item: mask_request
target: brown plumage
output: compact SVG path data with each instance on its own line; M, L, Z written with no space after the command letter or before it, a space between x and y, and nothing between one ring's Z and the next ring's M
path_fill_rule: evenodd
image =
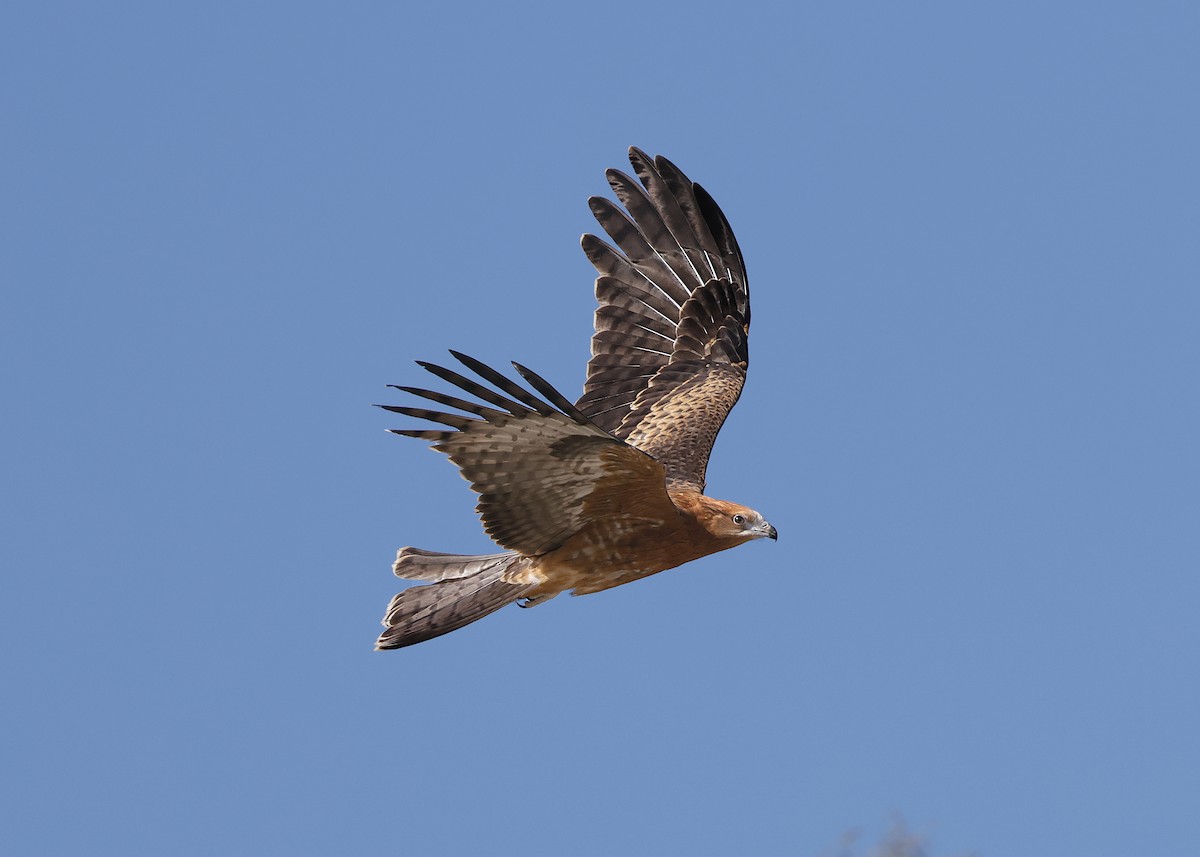
M602 591L762 537L776 539L776 530L752 509L703 495L708 458L718 431L741 393L748 364L749 304L745 266L729 223L709 195L666 159L630 149L630 160L640 182L616 170L607 171L608 182L628 213L606 198L591 198L591 209L616 248L589 234L582 238L583 249L597 270L595 332L583 395L574 405L534 372L513 363L528 388L466 355L450 352L463 366L489 386L450 369L422 362L424 368L473 398L467 399L415 387L395 388L461 413L385 404L387 410L441 424L444 429L392 430L399 434L426 439L452 459L480 497L477 508L489 537L509 552L481 557L438 554L406 546L393 564L397 576L427 583L401 591L390 604L376 648L399 648L450 632L516 600L529 607L570 589L577 595Z

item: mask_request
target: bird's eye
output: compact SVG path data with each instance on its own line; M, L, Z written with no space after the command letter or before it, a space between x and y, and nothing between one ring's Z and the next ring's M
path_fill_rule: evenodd
M739 514L735 514L732 518L733 522L738 525L743 525L746 519L743 515Z

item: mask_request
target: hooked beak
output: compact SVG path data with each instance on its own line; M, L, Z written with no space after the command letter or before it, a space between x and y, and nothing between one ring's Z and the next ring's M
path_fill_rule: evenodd
M761 537L769 538L772 540L778 540L778 535L775 527L766 522L763 522L762 526L758 528L762 534Z

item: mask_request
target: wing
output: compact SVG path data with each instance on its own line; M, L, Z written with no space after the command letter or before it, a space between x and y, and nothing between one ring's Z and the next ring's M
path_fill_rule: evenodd
M413 407L380 405L386 410L443 424L450 430L391 430L398 434L434 441L434 448L449 455L480 497L477 508L489 536L503 547L530 556L547 553L598 520L620 521L668 520L679 514L666 491L664 469L657 461L595 425L543 379L515 363L515 368L544 400L477 360L451 351L458 360L507 396L443 367L421 362L422 367L490 406L410 386L395 388L469 414L463 415Z
M592 235L584 235L581 246L597 270L595 331L585 387L576 407L593 422L663 463L669 485L703 490L708 459L718 431L741 393L748 363L749 301L745 266L733 232L714 200L661 155L653 159L633 147L629 156L640 183L620 171L608 170L607 180L628 214L607 198L591 198L592 211L617 248Z

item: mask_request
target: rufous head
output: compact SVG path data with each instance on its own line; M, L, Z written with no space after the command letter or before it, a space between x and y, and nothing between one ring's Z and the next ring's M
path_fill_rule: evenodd
M766 521L760 513L748 507L736 503L705 497L699 517L706 529L715 537L741 542L762 538L777 540L778 536L776 528Z

